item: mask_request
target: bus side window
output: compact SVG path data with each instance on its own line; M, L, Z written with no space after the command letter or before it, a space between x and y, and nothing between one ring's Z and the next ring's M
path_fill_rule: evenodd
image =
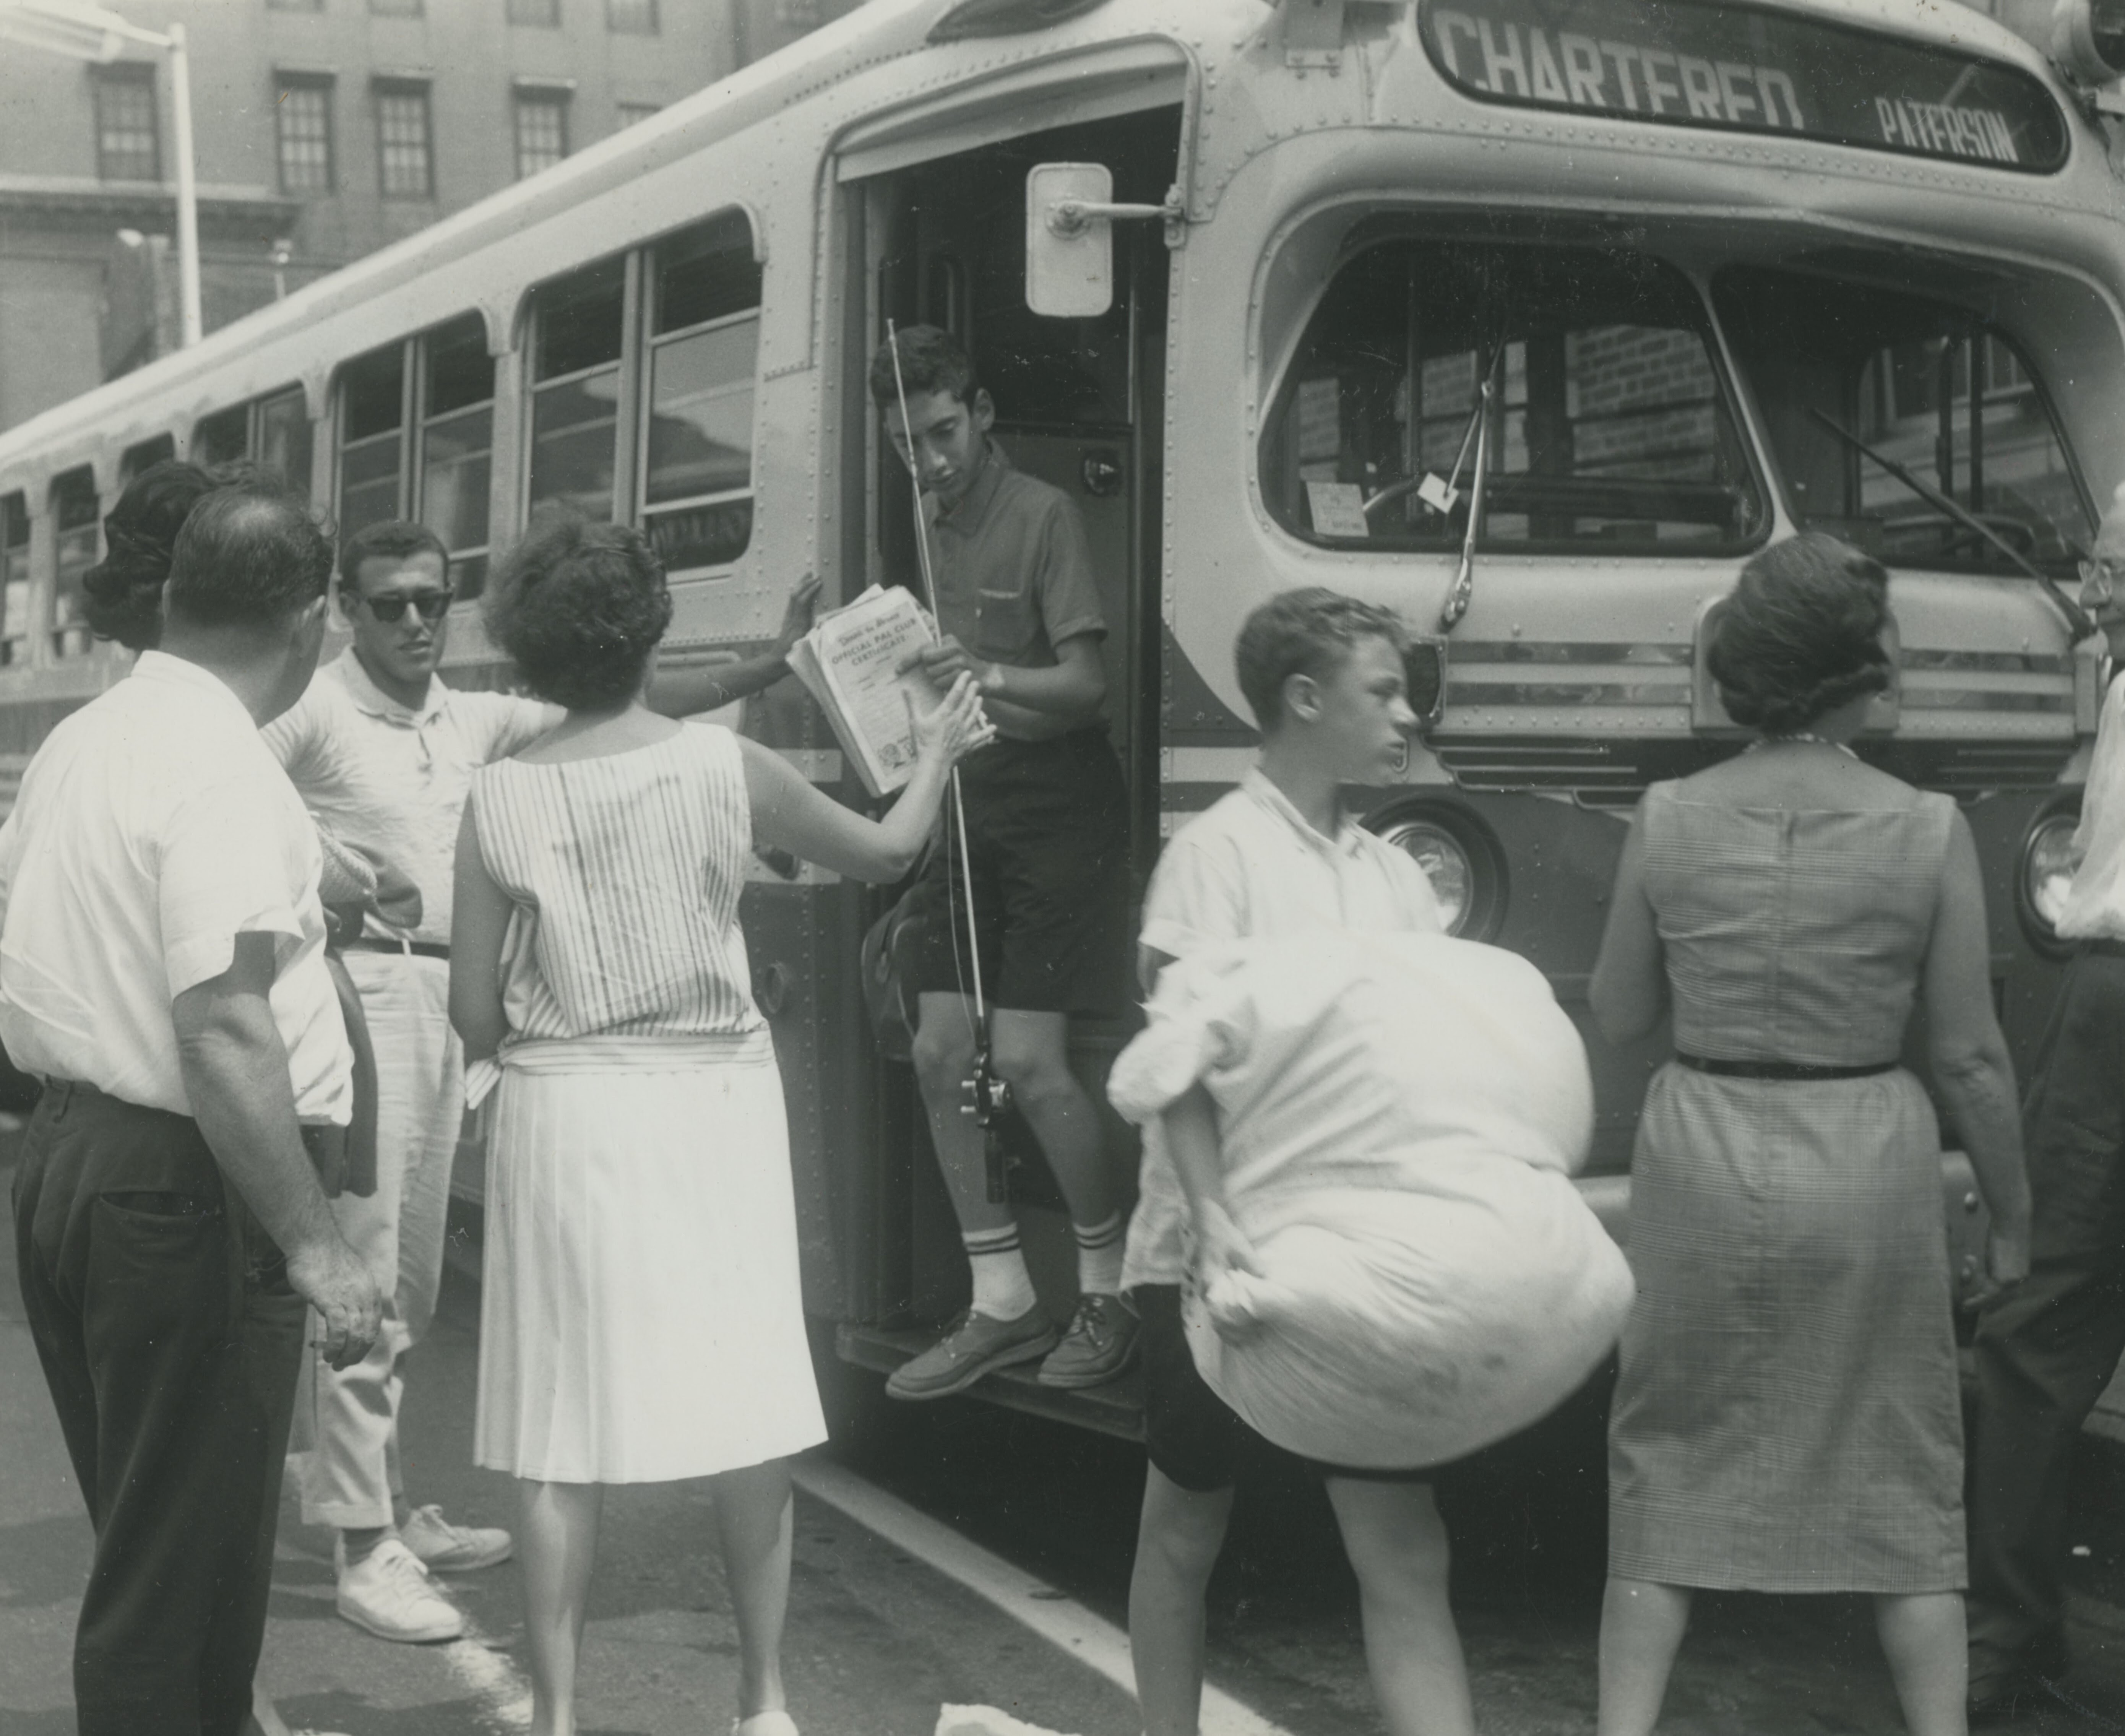
M17 664L27 660L28 649L31 532L26 498L18 491L0 498L0 663Z
M100 558L100 504L92 467L82 466L59 475L52 484L52 506L56 518L57 555L52 633L54 654L63 658L83 655L90 650L94 641L82 615L82 578Z
M175 443L172 436L164 434L129 447L121 455L120 469L120 486L121 490L142 473L156 464L175 460Z
M342 538L366 526L393 519L415 520L436 531L450 553L453 589L460 601L478 596L483 587L488 564L489 492L492 451L494 370L482 318L475 313L357 357L342 370L339 381L338 521Z
M728 568L751 542L752 431L762 280L749 221L742 212L725 212L627 256L605 260L540 288L532 299L531 421L527 506L562 502L598 521L615 517L641 526L672 578Z
M294 493L307 499L311 493L313 439L304 393L298 385L214 413L195 422L189 448L191 462L206 469L254 460Z
M207 469L247 456L248 406L241 404L203 417L195 422L190 444L191 462Z
M640 522L672 576L733 564L749 545L752 526L752 455L761 281L749 224L742 215L733 212L669 238L653 249L642 446Z

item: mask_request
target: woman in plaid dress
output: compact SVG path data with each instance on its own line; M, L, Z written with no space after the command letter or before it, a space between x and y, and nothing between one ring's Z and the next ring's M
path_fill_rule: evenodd
M1936 1122L1926 1092L1899 1063L1911 1016L1923 998L1933 1078L1972 1162L1993 1219L1986 1291L2026 1271L2028 1208L2011 1069L1992 1008L1983 891L1972 834L1950 797L1919 790L1861 762L1848 744L1887 681L1886 575L1878 564L1826 535L1808 534L1752 560L1713 628L1709 663L1730 715L1760 732L1746 752L1690 778L1651 786L1632 823L1591 991L1595 1015L1610 1040L1640 1039L1670 1017L1676 1054L1649 1089L1634 1153L1630 1248L1639 1295L1624 1337L1611 1424L1609 1573L1601 1635L1600 1736L1639 1736L1654 1728L1695 1589L1868 1592L1910 1729L1956 1736L1965 1729L1961 1422Z

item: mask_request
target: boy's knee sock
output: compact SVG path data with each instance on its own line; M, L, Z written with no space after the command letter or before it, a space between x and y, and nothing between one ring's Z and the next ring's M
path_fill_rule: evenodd
M995 1230L964 1234L962 1238L973 1273L973 1309L997 1320L1016 1319L1036 1304L1037 1298L1024 1261L1019 1231L1014 1224Z
M1126 1236L1126 1220L1119 1210L1093 1224L1072 1224L1077 1244L1080 1292L1085 1295L1118 1295L1120 1289Z

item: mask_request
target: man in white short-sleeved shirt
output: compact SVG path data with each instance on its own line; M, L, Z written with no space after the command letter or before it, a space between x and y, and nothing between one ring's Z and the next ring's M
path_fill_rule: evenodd
M167 582L163 649L144 652L130 676L58 725L31 763L0 843L0 1040L46 1086L24 1141L14 1202L25 1310L97 1534L76 1638L74 1686L82 1736L174 1730L234 1736L248 1716L270 1581L279 1485L308 1306L319 1310L321 1348L335 1362L361 1356L378 1328L378 1290L335 1227L318 1177L351 1110L351 1052L326 962L316 830L257 731L302 692L321 643L331 548L298 501L229 489L205 497L184 523Z
M464 1112L462 1053L447 1019L448 961L455 845L473 773L525 748L562 720L563 708L507 694L451 688L439 676L455 597L449 554L436 532L417 523L389 520L359 529L342 550L339 601L354 641L263 734L306 805L335 839L410 883L420 896L410 927L396 929L373 911L342 953L370 1027L378 1071L377 1182L373 1193L336 1199L334 1215L387 1297L382 1331L364 1361L342 1370L315 1369L299 1433L304 1521L337 1528L337 1607L343 1616L379 1638L409 1642L449 1639L463 1633L464 1616L430 1574L482 1569L508 1558L513 1542L507 1530L452 1524L436 1506L411 1507L403 1487L397 1445L406 1355L431 1325L441 1282L450 1172ZM669 715L704 710L754 692L786 672L786 649L808 625L813 586L799 585L775 649L756 658L660 677L651 702Z
M1234 790L1180 829L1165 847L1146 895L1138 967L1147 993L1165 965L1212 943L1329 929L1437 932L1443 925L1429 879L1410 856L1356 823L1342 810L1341 789L1392 778L1416 721L1406 702L1399 626L1388 612L1322 588L1282 593L1251 615L1235 651L1241 684L1264 729L1262 759ZM1204 1591L1225 1538L1239 1451L1251 1432L1198 1374L1181 1324L1180 1290L1191 1264L1252 1258L1219 1199L1189 1200L1171 1156L1174 1113L1147 1130L1137 1205L1129 1226L1122 1282L1141 1319L1147 1479L1129 1606L1132 1648L1146 1736L1194 1736L1202 1688ZM1388 1706L1390 1724L1436 1718L1441 1732L1468 1728L1467 1686L1444 1599L1444 1537L1425 1481L1374 1477L1319 1465L1367 1599L1369 1650L1390 1649L1402 1658L1396 1671L1373 1676L1412 1704Z

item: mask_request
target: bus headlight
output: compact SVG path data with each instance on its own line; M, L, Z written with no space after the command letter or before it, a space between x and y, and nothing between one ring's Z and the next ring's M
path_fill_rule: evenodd
M2107 84L2125 74L2125 0L2057 0L2052 17L2052 54L2063 71L2076 81L2095 85Z
M2071 950L2070 943L2061 941L2055 930L2073 878L2072 838L2078 823L2077 810L2055 808L2039 816L2024 842L2017 885L2017 909L2026 933L2038 950L2049 956L2061 957Z
M1437 805L1398 806L1367 822L1384 840L1406 852L1423 870L1430 884L1447 932L1463 938L1487 939L1496 934L1503 920L1506 889L1502 853L1481 823L1457 809Z

